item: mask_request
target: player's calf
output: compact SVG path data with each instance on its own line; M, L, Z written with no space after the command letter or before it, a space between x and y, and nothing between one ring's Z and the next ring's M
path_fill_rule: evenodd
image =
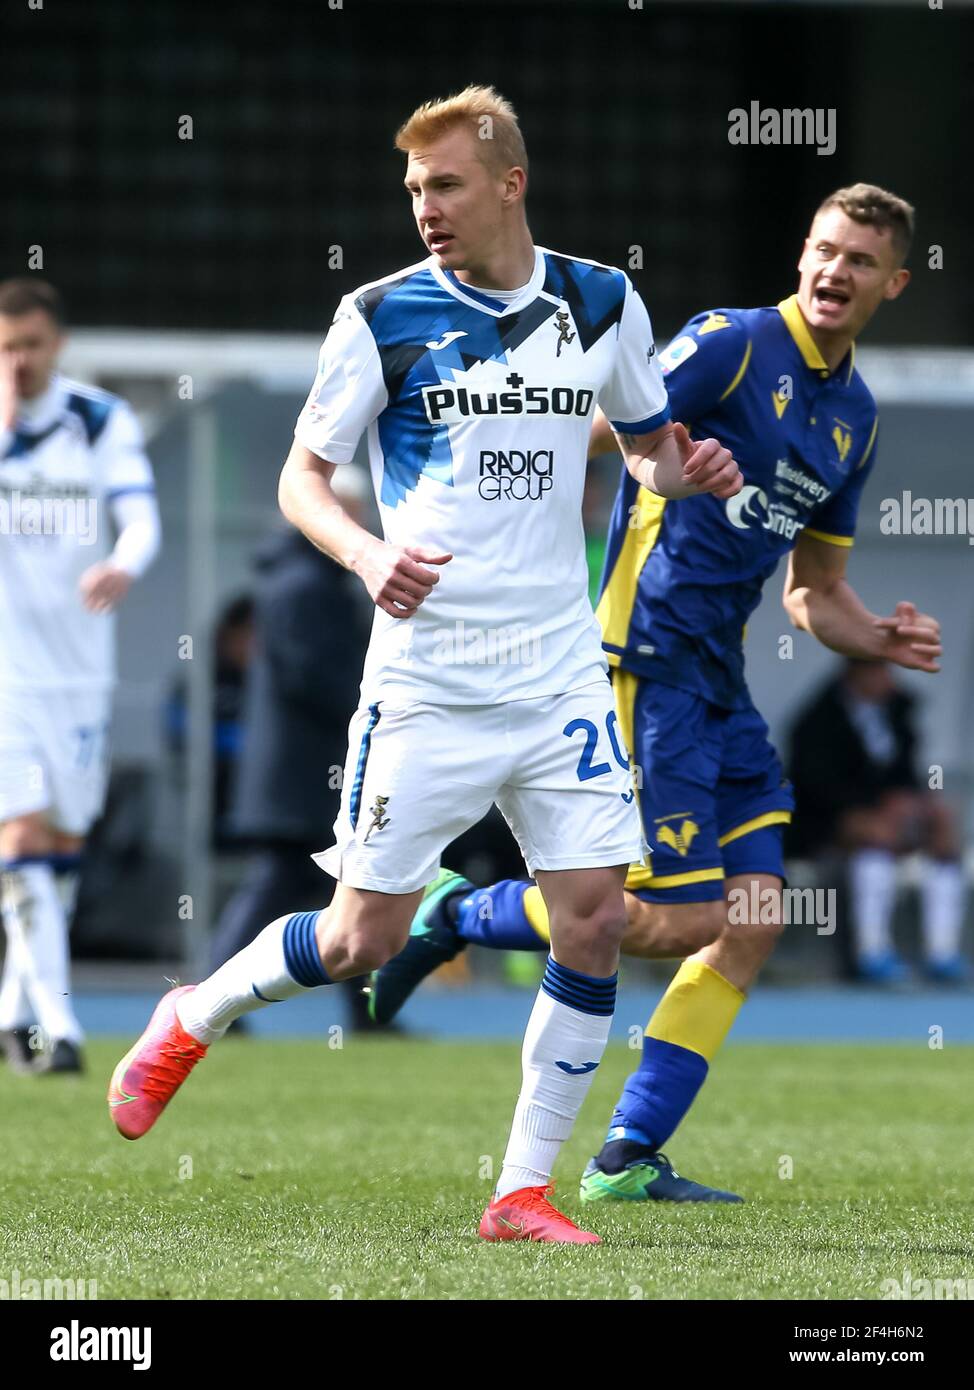
M736 989L745 992L752 986L764 964L773 952L784 930L784 917L781 879L774 874L733 875L725 881L725 920L722 932L716 941L698 953L701 960L732 983Z
M315 934L316 944L322 967L332 982L377 971L402 950L408 939L412 918L422 896L422 890L405 894L390 894L351 888L338 883L331 906L319 914Z
M628 892L626 898L628 918L621 949L623 954L648 959L682 958L695 953L719 939L725 924L725 906L723 901L666 904L646 901Z

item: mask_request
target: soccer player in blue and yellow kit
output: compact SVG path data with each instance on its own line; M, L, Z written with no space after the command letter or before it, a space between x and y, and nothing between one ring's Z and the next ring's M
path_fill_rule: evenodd
M799 264L799 291L773 308L711 310L692 317L662 355L672 415L696 437L712 435L731 450L745 477L742 492L727 500L666 501L639 489L624 469L611 523L599 613L612 674L620 727L633 759L652 867L634 866L626 882L628 923L623 952L649 958L686 957L646 1028L641 1065L626 1081L603 1148L582 1176L582 1199L739 1200L677 1175L659 1151L686 1114L780 930L783 877L782 834L792 812L792 793L744 679L743 631L782 555L789 555L783 602L792 623L838 653L932 672L938 670L939 625L903 601L888 618L870 613L844 577L861 495L876 458L877 410L855 366L854 341L884 300L897 299L911 277L904 267L914 224L911 205L880 188L860 183L829 195L815 215ZM372 1006L377 1017L391 1017L422 977L470 941L499 948L542 949L548 926L539 891L528 882L506 881L478 891L456 875L441 874L420 908L407 949L374 980ZM612 437L606 421L595 423L591 454L609 447ZM742 901L762 904L759 922L727 907Z

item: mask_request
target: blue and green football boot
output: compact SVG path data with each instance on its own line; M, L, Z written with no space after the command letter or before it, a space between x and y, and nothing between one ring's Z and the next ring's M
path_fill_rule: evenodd
M679 1175L661 1151L651 1151L648 1145L633 1142L628 1131L610 1130L606 1144L600 1154L590 1160L581 1178L580 1197L583 1202L614 1200L726 1203L741 1203L744 1199L736 1194L704 1185Z
M467 945L456 931L457 905L462 898L475 890L474 885L460 875L447 869L442 870L427 887L411 924L409 937L403 951L372 974L368 1013L376 1023L385 1024L392 1021L410 996L424 979L443 964L454 959Z

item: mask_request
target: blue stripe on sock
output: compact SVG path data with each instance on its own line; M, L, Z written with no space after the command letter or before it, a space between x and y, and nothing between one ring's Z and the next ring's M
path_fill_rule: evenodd
M615 991L593 991L580 988L572 988L567 986L561 981L546 975L543 983L549 990L596 1006L611 1005L615 995Z
M607 977L591 977L559 964L549 955L541 985L542 990L557 1001L580 1012L601 1016L608 1016L614 1013L617 987L617 974Z
M604 997L614 995L618 976L602 977L591 977L563 966L556 962L549 956L546 966L545 976L551 983L555 983L566 989L593 997Z
M576 997L550 987L542 982L542 990L558 1002L577 1011L595 1016L611 1016L615 1010L614 1003L596 1004Z
M315 936L315 928L319 911L310 911L292 915L284 926L283 943L286 968L296 982L308 989L331 983L319 958Z
M256 984L252 984L252 991L255 996L262 1001L267 1003L278 1002L283 1002L278 1000L274 1000L266 996L257 988Z
M560 1004L580 1012L595 1016L611 1017L614 1012L614 1006L596 1006L580 1001L573 997L565 995L544 986L544 992Z
M71 873L80 869L84 855L80 853L63 854L51 854L49 861L53 870L56 874L61 873Z
M24 855L8 859L0 859L0 871L11 870L32 865L42 865L50 867L54 873L72 871L80 866L82 856L78 854L52 854Z

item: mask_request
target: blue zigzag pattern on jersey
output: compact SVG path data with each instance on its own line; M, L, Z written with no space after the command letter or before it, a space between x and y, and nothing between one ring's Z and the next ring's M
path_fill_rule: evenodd
M625 301L626 281L622 272L605 266L589 264L549 252L545 257L547 273L543 288L545 292L557 296L568 304L579 338L580 347L586 352L612 327L620 323Z
M80 418L84 426L89 445L96 443L102 432L112 411L113 401L95 399L72 392L67 397L67 408Z
M5 459L12 459L25 457L53 434L61 427L62 422L59 418L46 428L35 433L22 429L15 429L3 457Z
M379 353L389 403L376 422L385 463L380 494L383 503L395 507L417 484L423 474L452 487L453 483L453 460L447 425L431 426L423 406L422 389L453 380L455 375L487 360L505 362L507 353L525 341L558 307L539 298L522 310L493 319L447 293L427 269L373 288L358 297L356 304L371 329ZM426 344L439 342L451 331L465 335L438 349L430 349Z

